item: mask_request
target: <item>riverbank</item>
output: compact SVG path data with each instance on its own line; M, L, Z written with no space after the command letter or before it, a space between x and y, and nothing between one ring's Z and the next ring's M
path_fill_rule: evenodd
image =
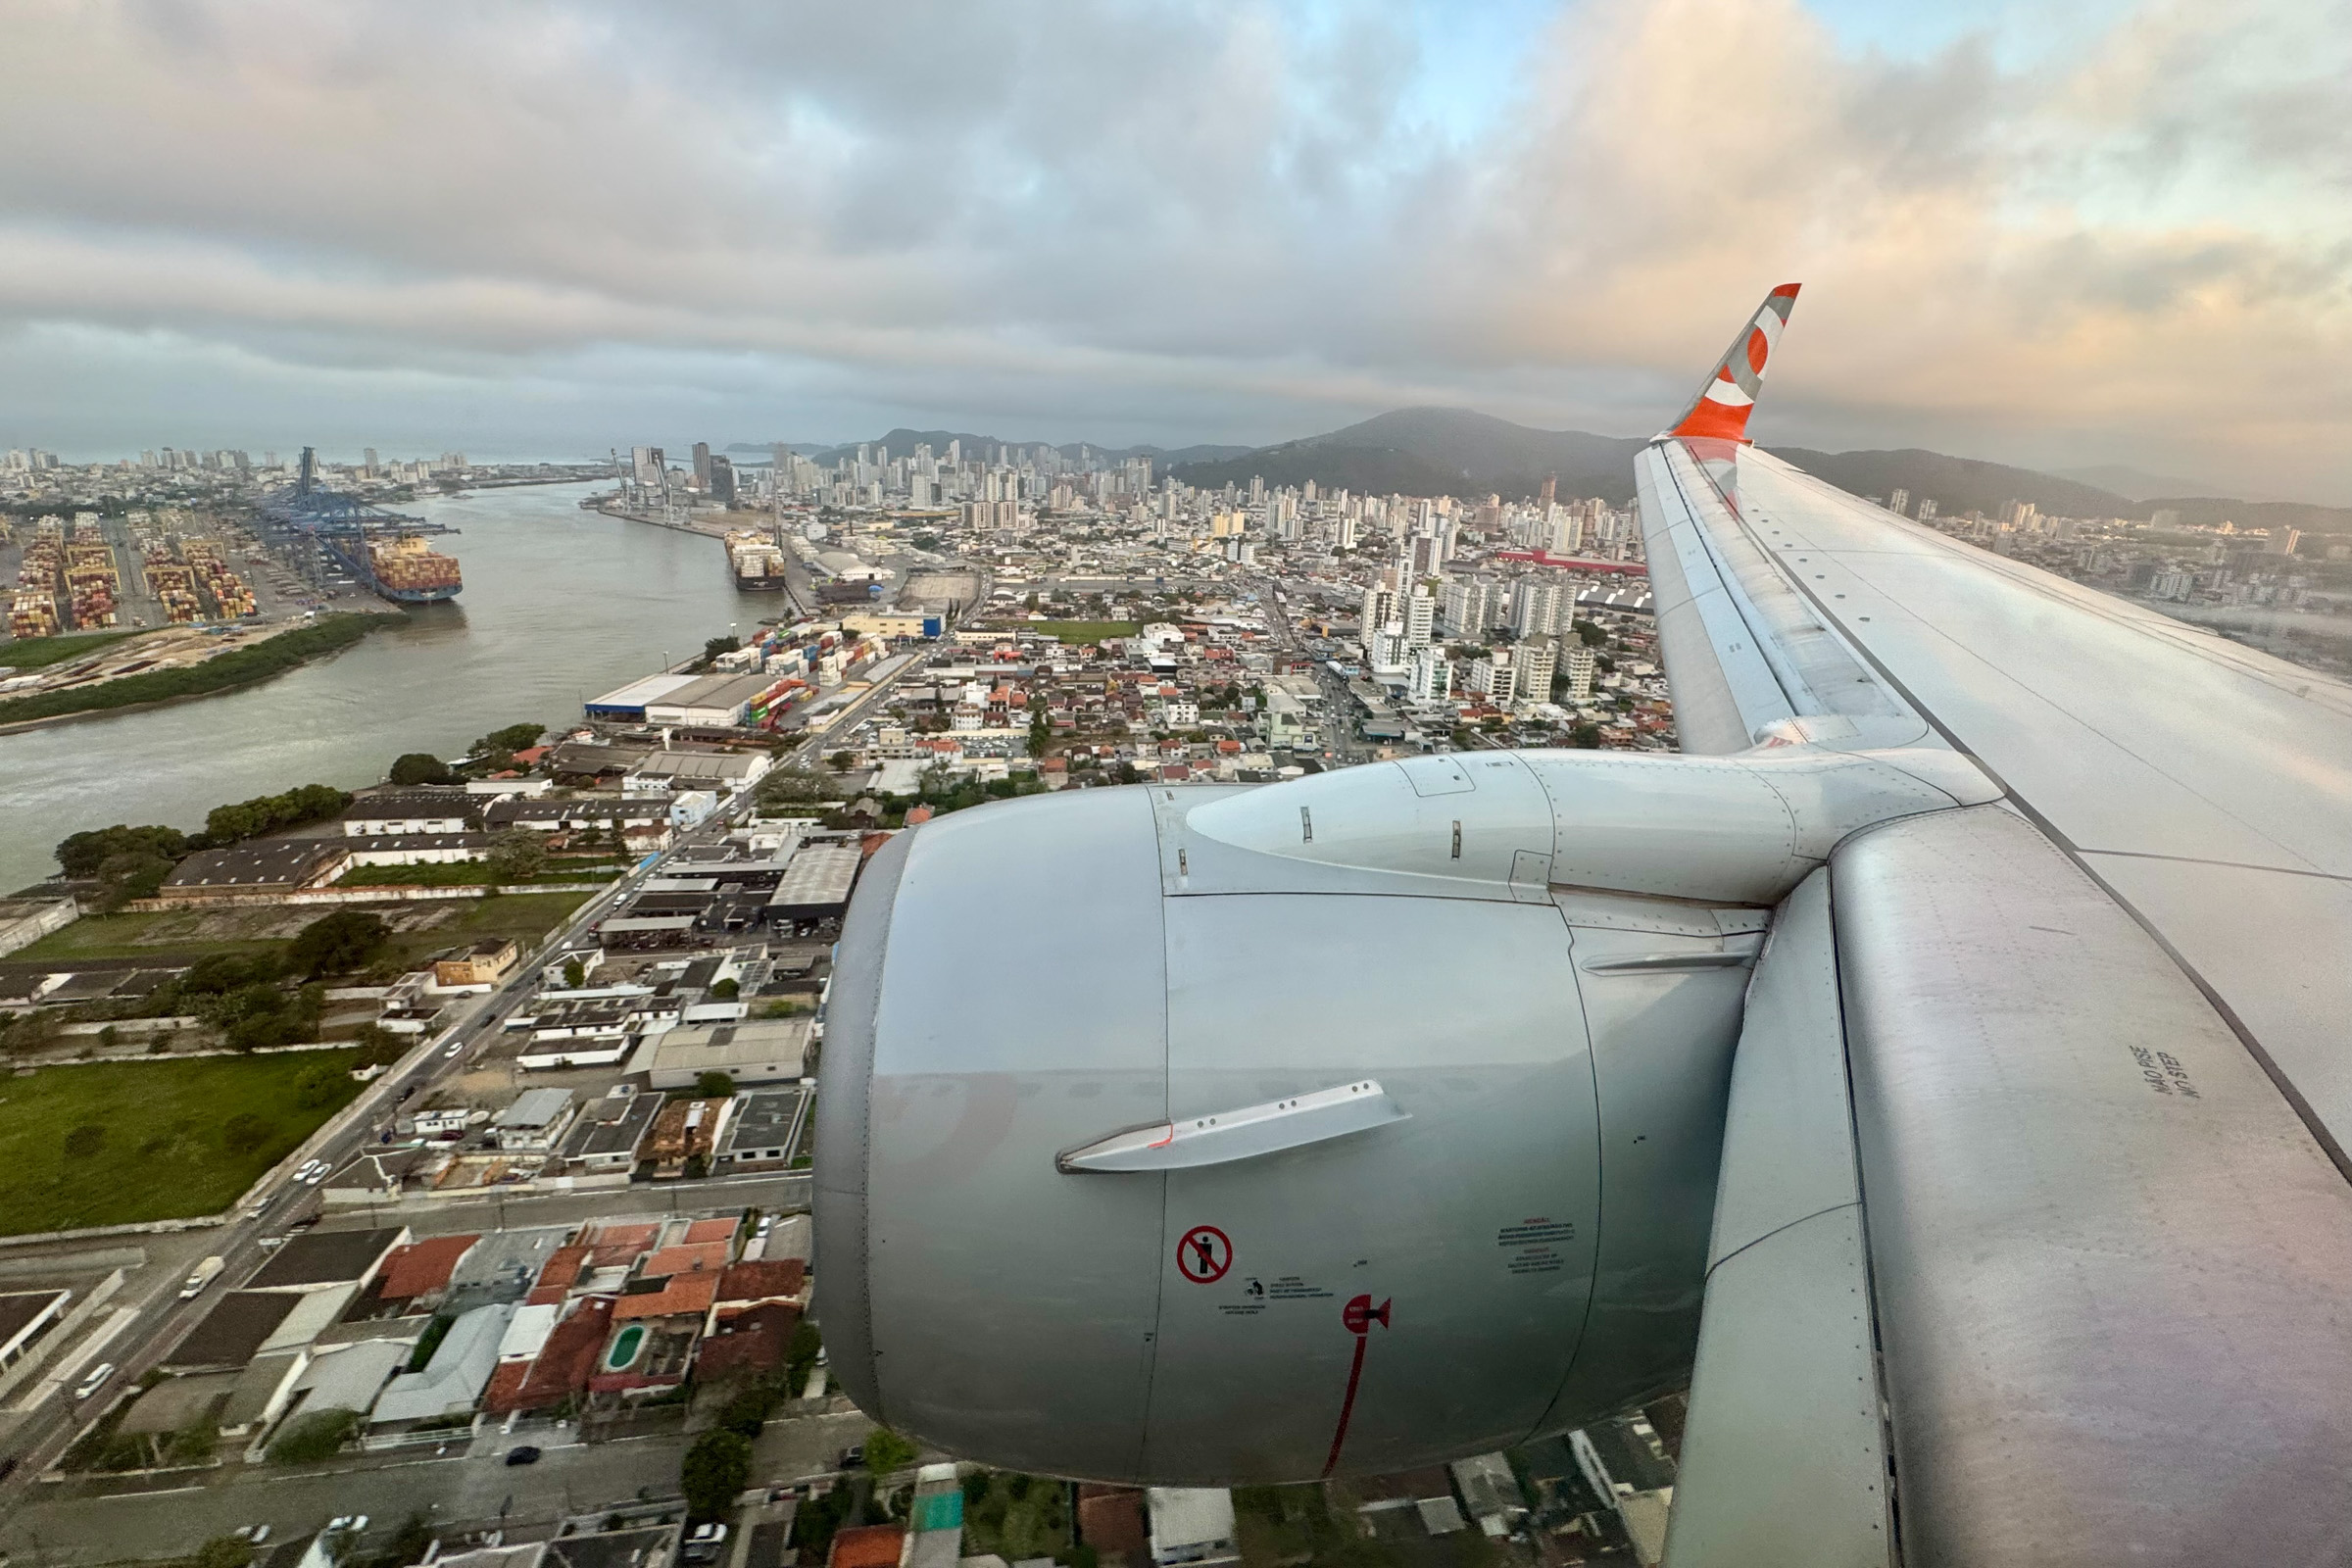
M674 532L688 533L723 542L728 534L769 520L764 514L742 514L742 520L724 521L709 518L698 520L690 516L682 521L672 521L667 516L627 510L611 497L599 497L591 510L615 519L651 525ZM737 514L728 514L728 517L737 517Z
M505 488L463 501L432 497L403 509L461 530L467 587L461 599L386 613L383 628L339 654L231 693L138 712L113 710L1 736L0 889L25 886L53 872L52 847L73 832L120 823L162 823L197 831L210 806L282 790L289 779L352 789L379 781L401 754L462 755L478 736L520 720L564 725L578 720L584 700L700 654L706 640L779 612L775 596L736 592L718 547L662 528L637 526L577 505L611 482Z
M400 618L397 612L348 612L331 613L313 621L292 623L262 640L223 652L195 664L126 674L83 685L0 701L0 734L14 733L80 717L133 711L241 690L347 649L375 630Z

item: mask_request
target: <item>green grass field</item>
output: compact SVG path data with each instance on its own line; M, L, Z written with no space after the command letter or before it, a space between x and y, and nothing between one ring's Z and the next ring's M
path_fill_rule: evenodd
M202 1215L220 1211L361 1089L347 1074L358 1054L336 1051L46 1067L27 1076L0 1078L0 1234L20 1234ZM335 1072L331 1097L302 1104L301 1081L324 1065ZM68 1136L85 1125L102 1130L98 1152L73 1160L64 1152ZM251 1117L265 1131L248 1148L231 1148L232 1118Z
M79 657L143 633L135 629L0 641L0 665L20 670L39 668Z
M1049 620L1041 622L1028 622L1021 629L1035 630L1054 637L1068 645L1098 643L1105 639L1135 636L1141 629L1141 623L1132 621Z
M500 895L455 905L453 917L424 929L394 934L389 952L403 963L414 964L444 949L489 936L512 937L526 951L593 895L581 892L548 894Z
M103 958L137 958L169 966L220 953L247 954L277 949L306 924L331 911L328 907L282 907L197 909L86 916L7 956L10 963ZM504 895L471 902L364 906L394 920L422 919L432 922L416 930L394 932L389 956L411 964L442 949L489 935L509 936L526 944L544 936L591 895L576 893Z
M219 953L250 954L277 947L269 932L285 921L285 911L270 909L176 910L154 913L132 912L85 916L7 956L10 962L105 958L152 958L159 962L185 961Z

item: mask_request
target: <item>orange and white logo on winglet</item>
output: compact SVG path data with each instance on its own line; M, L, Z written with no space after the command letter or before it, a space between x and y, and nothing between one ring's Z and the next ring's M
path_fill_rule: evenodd
M1668 434L1679 437L1745 441L1744 431L1770 357L1800 288L1793 283L1775 287L1727 351L1712 375Z

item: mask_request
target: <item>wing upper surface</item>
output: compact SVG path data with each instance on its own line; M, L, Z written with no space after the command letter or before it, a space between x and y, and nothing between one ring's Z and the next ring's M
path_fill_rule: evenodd
M1718 752L1772 735L1775 715L1721 671L1772 667L1764 650L1732 646L1750 636L1790 661L1803 642L1788 629L1813 624L1866 668L1901 712L1915 713L1977 761L2167 945L2341 1151L2352 1144L2352 1053L2344 1049L2342 1019L2352 1015L2352 688L2045 571L1958 541L1852 497L1753 447L1734 447L1710 473L1702 445L1663 437L1642 455L1645 470L1712 481L1698 505L1643 507L1649 552L1685 573L1697 546L1704 562L1763 563L1791 611L1704 619L1693 594L1657 593L1662 650L1679 703L1686 685L1702 696L1691 750ZM1704 702L1710 678L1753 705L1729 704Z

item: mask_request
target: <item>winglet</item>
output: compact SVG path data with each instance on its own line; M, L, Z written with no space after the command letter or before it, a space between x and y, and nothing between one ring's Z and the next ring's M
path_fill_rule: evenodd
M1677 436L1741 441L1771 353L1792 308L1800 286L1791 282L1774 289L1737 338L1669 434Z

